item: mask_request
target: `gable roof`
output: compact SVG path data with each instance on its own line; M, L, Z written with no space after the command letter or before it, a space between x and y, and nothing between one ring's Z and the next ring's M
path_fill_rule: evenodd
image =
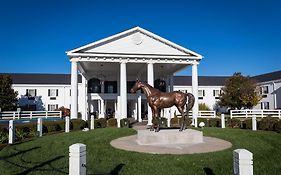
M83 54L81 53L106 54L115 54L113 53L122 54L133 54L137 55L139 51L139 54L144 54L168 55L171 51L171 56L175 55L176 56L186 56L191 57L194 59L199 59L199 60L203 58L201 55L183 47L168 40L159 36L140 27L135 27L128 30L122 32L100 40L72 50L66 52L69 57L78 53ZM150 42L144 42L143 44L137 40L143 40L140 37L145 39ZM152 49L158 48L161 52L157 53ZM128 36L133 41L128 43ZM139 34L142 36L133 36ZM139 42L138 44L133 42ZM122 42L122 40L126 40Z
M27 73L0 73L0 75L10 75L14 84L40 84L44 85L48 84L61 85L70 85L71 83L71 74L45 74ZM81 75L78 75L78 82L81 83L82 81Z
M251 77L252 78L254 79L258 82L266 82L276 80L280 80L281 78L281 71L274 71L276 72L267 73Z

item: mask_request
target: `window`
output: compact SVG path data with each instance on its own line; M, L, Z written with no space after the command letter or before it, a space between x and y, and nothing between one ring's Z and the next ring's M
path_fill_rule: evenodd
M48 104L48 111L53 111L57 109L58 109L58 104Z
M261 109L269 109L269 102L261 102Z
M26 96L31 97L35 97L36 96L37 90L35 89L26 89Z
M213 97L214 95L215 99L219 99L220 93L221 95L221 90L213 90Z
M104 92L107 93L117 93L117 81L105 81L104 84L104 89L105 87Z
M205 90L198 90L198 99L203 99L203 98L205 95Z
M48 96L51 97L57 97L58 95L58 89L48 89Z
M268 94L268 86L261 86L260 89L260 94Z

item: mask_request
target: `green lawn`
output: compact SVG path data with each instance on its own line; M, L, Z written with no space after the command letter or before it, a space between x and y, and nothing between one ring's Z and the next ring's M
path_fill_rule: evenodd
M156 155L131 152L116 149L110 146L109 142L114 139L120 137L134 134L137 132L132 129L124 128L120 129L114 128L108 128L85 132L80 132L62 133L54 135L50 135L35 139L31 141L7 147L0 151L0 174L68 174L68 148L71 144L78 143L83 143L87 145L87 174L126 174L135 175L142 174L146 175L183 174L210 174L233 174L232 150L239 148L244 148L250 150L254 155L254 175L263 175L267 174L271 175L280 174L281 170L281 134L270 132L259 131L255 132L249 130L233 129L207 128L203 129L204 135L218 137L232 142L233 147L227 150L218 152L201 154L185 155Z

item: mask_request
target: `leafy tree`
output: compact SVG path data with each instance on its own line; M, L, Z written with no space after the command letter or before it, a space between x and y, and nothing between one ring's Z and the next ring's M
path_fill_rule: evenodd
M219 105L222 106L230 107L232 109L251 108L256 105L257 105L261 98L259 94L258 96L257 90L257 86L256 82L252 79L250 77L241 75L241 73L234 73L233 76L226 80L225 85L222 89L222 93L220 97Z
M12 87L12 80L10 76L8 75L0 75L0 107L2 111L16 110L15 109L17 101L17 97L18 93L13 90Z

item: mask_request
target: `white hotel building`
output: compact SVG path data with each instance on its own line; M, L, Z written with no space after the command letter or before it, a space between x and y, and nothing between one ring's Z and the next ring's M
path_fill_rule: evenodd
M36 110L53 110L59 107L63 106L71 109L71 118L77 118L78 112L81 113L82 119L87 120L92 113L97 112L100 118L113 113L116 118L133 117L139 120L144 116L146 110L148 113L148 124L151 124L151 112L146 103L145 95L141 93L134 94L128 93L137 78L142 81L146 81L151 85L160 88L165 91L169 91L180 90L186 92L191 92L196 98L195 105L193 109L193 118L198 117L198 103L206 103L212 109L217 110L217 104L218 98L225 81L228 77L216 76L197 76L197 68L200 61L203 57L199 54L176 44L139 27L136 27L98 41L89 44L70 51L66 52L71 62L71 75L67 74L11 74L13 81L13 88L18 92L19 102L19 106L26 107ZM263 96L260 104L254 107L260 109L274 109L281 108L281 71L251 77L259 82ZM173 76L176 72L189 67L192 69L192 76ZM173 109L167 109L164 114L173 116Z

